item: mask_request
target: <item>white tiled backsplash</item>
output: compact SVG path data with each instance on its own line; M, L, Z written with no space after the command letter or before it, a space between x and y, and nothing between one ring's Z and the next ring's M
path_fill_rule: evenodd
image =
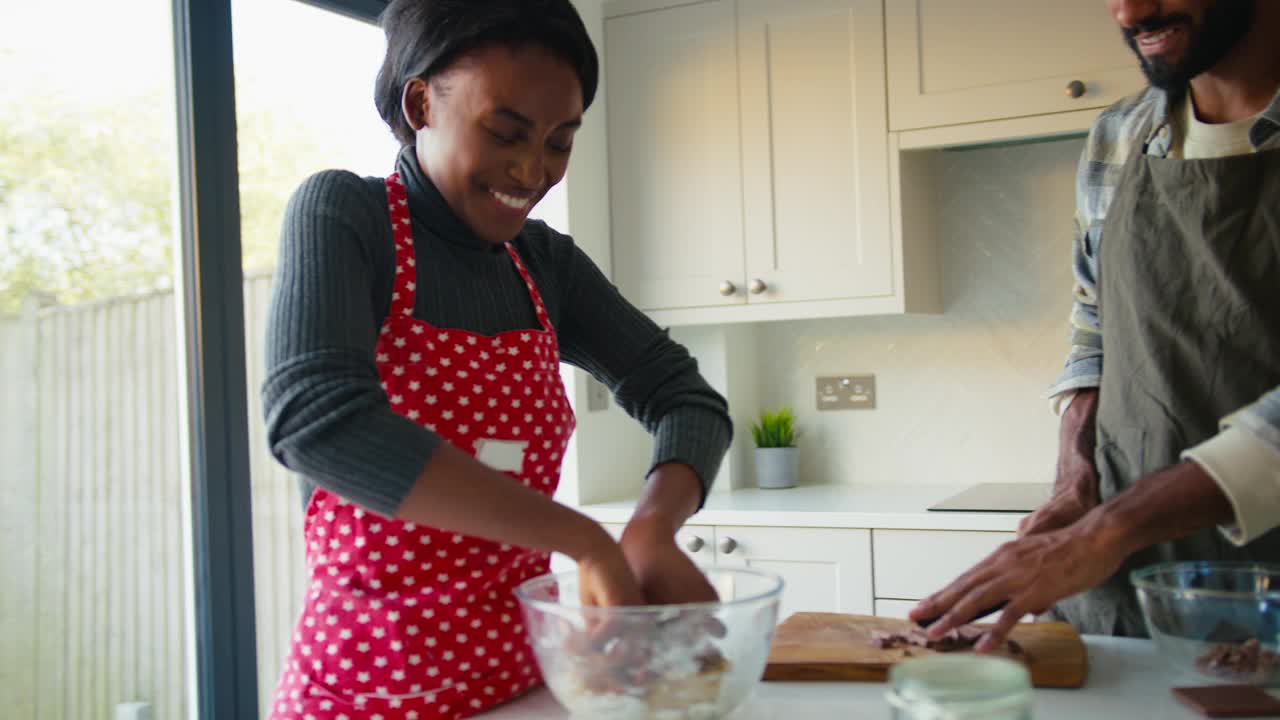
M786 403L796 408L802 430L802 476L805 483L949 483L1050 481L1057 448L1057 423L1043 395L1059 371L1066 352L1072 283L1070 267L1076 166L1084 141L1067 140L1048 143L945 152L938 158L939 246L945 313L937 316L905 316L766 323L755 328L761 383L758 402L766 407ZM874 373L877 378L877 408L869 411L815 411L814 376L846 373ZM734 416L742 419L751 409L736 406Z

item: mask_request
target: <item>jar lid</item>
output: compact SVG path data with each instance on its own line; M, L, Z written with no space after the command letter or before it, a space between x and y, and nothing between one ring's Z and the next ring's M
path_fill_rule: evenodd
M1005 658L972 654L957 655L936 655L906 660L896 665L890 670L887 697L891 705L911 711L914 718L992 718L997 713L1012 713L1029 708L1033 699L1029 673L1023 664Z

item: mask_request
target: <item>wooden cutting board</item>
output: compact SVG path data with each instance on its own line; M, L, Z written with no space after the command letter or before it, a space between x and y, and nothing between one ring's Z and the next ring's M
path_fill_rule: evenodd
M823 613L795 613L777 627L763 679L767 681L886 681L890 667L909 656L905 648L879 649L873 645L872 636L875 631L903 632L914 626L910 621L869 616ZM1030 659L1025 659L1034 686L1049 688L1078 688L1084 684L1087 674L1087 653L1080 635L1066 622L1019 623L1010 635L1026 652ZM935 653L931 650L913 647L908 650L913 658ZM999 652L1007 657L1019 658L1006 652Z

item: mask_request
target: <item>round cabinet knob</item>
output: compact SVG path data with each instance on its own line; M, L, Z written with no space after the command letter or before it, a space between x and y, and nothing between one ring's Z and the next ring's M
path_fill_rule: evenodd
M697 553L705 547L705 541L701 538L697 536L691 536L685 541L684 546L687 551L691 553Z
M1085 95L1087 90L1086 84L1078 80L1074 80L1067 84L1066 91L1067 96L1073 99L1078 99Z
M731 296L736 293L737 288L733 282L725 280L719 286L719 294L726 297Z
M726 555L731 554L738 548L738 544L732 537L727 537L719 542L719 550L721 553Z
M754 278L749 285L749 291L753 294L759 295L765 292L769 286L760 278Z

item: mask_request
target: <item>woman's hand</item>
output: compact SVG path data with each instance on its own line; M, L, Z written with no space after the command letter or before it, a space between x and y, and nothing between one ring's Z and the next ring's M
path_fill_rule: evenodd
M674 529L659 516L636 517L627 525L620 542L621 548L648 604L662 604L708 602L718 602L718 595L704 574L676 544Z
M645 597L620 547L602 530L603 538L589 551L578 558L579 590L581 603L585 606L599 606L604 607L645 604Z

